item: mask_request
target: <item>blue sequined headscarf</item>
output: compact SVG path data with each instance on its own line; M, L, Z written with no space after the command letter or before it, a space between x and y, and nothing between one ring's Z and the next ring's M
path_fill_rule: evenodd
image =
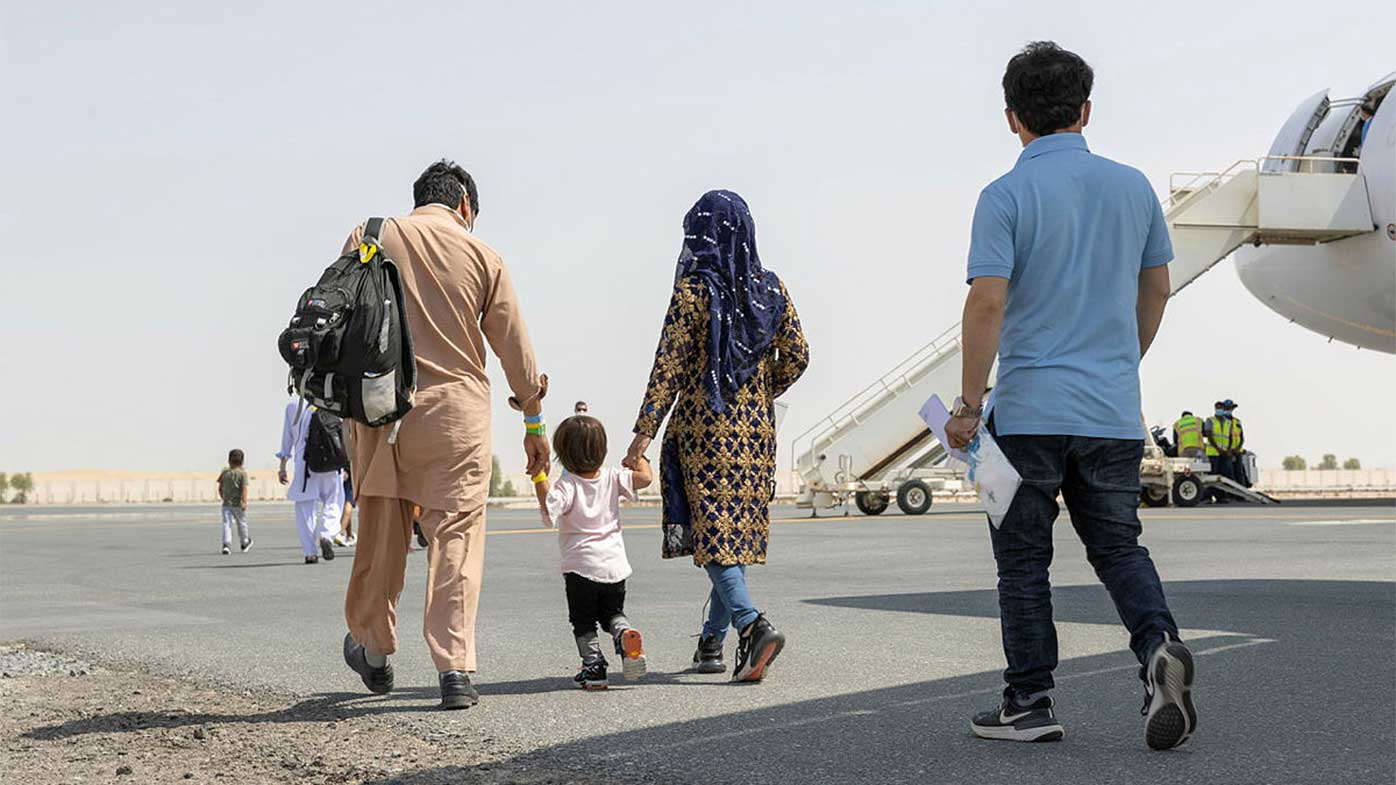
M684 249L679 258L676 280L693 275L703 281L710 293L708 353L708 366L704 372L704 382L713 412L722 413L738 391L757 371L761 358L770 345L786 308L779 277L762 267L757 250L755 226L746 202L736 192L716 190L705 193L684 217Z

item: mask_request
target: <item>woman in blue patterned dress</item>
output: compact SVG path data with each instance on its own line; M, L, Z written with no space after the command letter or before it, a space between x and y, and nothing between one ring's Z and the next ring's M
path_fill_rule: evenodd
M740 633L733 681L759 681L786 641L757 608L746 586L746 566L766 562L769 531L769 505L775 488L776 440L773 402L797 380L808 365L809 351L794 305L778 275L762 268L757 251L754 223L744 200L731 191L710 191L684 217L685 236L674 287L646 393L625 464L636 465L669 415L660 457L663 502L663 557L690 556L711 578L710 611L693 660L697 671L723 673L723 640L729 625Z

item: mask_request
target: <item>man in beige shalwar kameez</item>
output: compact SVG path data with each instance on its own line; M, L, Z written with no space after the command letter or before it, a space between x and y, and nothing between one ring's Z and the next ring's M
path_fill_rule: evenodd
M384 222L381 250L399 266L418 369L418 385L413 408L402 420L395 444L389 444L390 429L353 425L352 471L360 521L359 538L345 604L346 621L345 658L371 691L385 693L392 689L392 671L385 658L397 650L395 605L402 589L415 506L421 507L420 526L429 544L424 635L440 677L443 708L466 708L479 700L467 674L476 670L474 626L484 561L486 503L491 470L490 385L486 372L486 340L499 359L512 394L511 403L529 416L540 415L545 381L538 369L513 285L499 255L472 234L479 199L472 178L460 167L445 161L430 166L413 187L415 208L410 215ZM524 436L529 475L546 469L550 454L544 435ZM345 249L359 246L361 226L351 234Z

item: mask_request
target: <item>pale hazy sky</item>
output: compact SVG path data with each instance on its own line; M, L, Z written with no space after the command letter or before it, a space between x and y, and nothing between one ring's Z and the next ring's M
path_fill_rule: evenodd
M1298 101L1324 86L1350 96L1393 69L1389 3L1367 0L1318 11L1312 2L1028 3L376 3L176 3L130 2L6 3L0 15L5 108L0 226L5 270L0 308L0 470L216 468L233 445L248 450L250 466L268 466L277 447L286 370L274 346L297 296L336 255L349 228L371 214L408 212L413 178L433 159L451 156L473 172L482 190L478 234L502 252L520 290L538 353L554 382L549 412L555 422L581 397L607 424L618 461L642 395L672 277L683 213L704 189L730 187L747 197L758 223L762 259L786 280L812 343L813 365L790 394L784 437L797 433L959 319L970 214L980 187L1012 166L1020 147L1004 126L999 82L1006 59L1029 39L1056 39L1096 67L1095 107L1087 137L1094 151L1140 167L1161 190L1171 171L1219 168L1262 153ZM1277 465L1285 453L1356 455L1368 465L1396 466L1396 358L1337 344L1292 325L1251 298L1228 261L1175 299L1142 373L1148 419L1168 423L1185 407L1204 412L1217 397L1236 398L1262 465ZM509 469L519 468L521 431L496 384L495 446Z

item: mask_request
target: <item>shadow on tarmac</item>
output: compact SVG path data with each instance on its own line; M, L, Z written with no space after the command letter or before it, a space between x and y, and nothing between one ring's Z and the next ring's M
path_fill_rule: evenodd
M1057 670L1058 713L1068 732L1060 744L1026 745L978 740L967 729L971 713L996 703L1001 685L997 670L678 722L556 745L491 765L567 772L611 782L794 783L799 785L897 783L1229 783L1321 782L1326 784L1391 782L1396 776L1396 682L1396 584L1388 582L1265 580L1227 580L1165 583L1174 614L1187 627L1239 632L1188 641L1198 657L1199 732L1185 746L1167 753L1152 753L1144 745L1136 662L1127 651L1065 660ZM434 689L403 690L387 700L342 692L316 696L284 711L249 716L122 713L76 720L29 732L30 738L57 739L87 733L227 722L271 722L434 710ZM996 592L985 590L809 599L810 604L884 612L996 618ZM1054 588L1055 617L1061 621L1119 624L1112 605L1100 586L1067 586ZM374 782L417 785L483 777L483 770L449 765ZM571 689L561 677L482 685L483 697ZM837 652L829 652L827 676L855 690L860 674L840 669ZM927 618L926 634L936 634L935 619ZM818 641L796 640L790 644L816 646Z

